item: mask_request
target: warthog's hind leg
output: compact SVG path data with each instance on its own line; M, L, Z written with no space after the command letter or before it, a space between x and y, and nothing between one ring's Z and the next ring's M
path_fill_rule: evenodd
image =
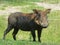
M7 33L11 31L13 27L10 25L9 24L7 28L4 32L3 39L5 39L5 37L7 34Z
M13 35L13 39L16 40L16 34L17 34L19 29L17 28L18 27L14 28L13 34L11 35Z

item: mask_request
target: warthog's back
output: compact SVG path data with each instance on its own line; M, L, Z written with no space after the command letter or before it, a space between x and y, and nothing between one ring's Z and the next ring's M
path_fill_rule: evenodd
M8 22L14 26L19 27L21 29L26 31L27 30L31 30L33 27L35 29L36 24L33 19L34 17L33 13L28 14L30 13L27 14L19 12L15 12L17 13L12 13L9 17Z

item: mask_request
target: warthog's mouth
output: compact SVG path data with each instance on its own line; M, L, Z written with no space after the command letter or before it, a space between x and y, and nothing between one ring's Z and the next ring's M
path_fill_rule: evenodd
M41 27L46 28L48 27L48 24L41 24L40 23Z
M46 26L42 28L47 28L49 26Z

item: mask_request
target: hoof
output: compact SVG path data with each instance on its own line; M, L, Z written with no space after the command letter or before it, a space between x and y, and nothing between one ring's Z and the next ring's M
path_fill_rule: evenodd
M36 40L33 40L34 43Z
M41 41L37 41L40 42L41 44Z

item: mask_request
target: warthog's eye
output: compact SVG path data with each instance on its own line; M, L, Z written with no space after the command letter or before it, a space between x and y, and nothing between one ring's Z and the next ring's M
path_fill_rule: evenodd
M38 14L35 19L35 21L39 26L40 22L40 16L42 15Z
M40 15L39 13L36 17L36 20L39 20L40 19Z
M38 18L42 17L41 16L41 14L38 14Z

